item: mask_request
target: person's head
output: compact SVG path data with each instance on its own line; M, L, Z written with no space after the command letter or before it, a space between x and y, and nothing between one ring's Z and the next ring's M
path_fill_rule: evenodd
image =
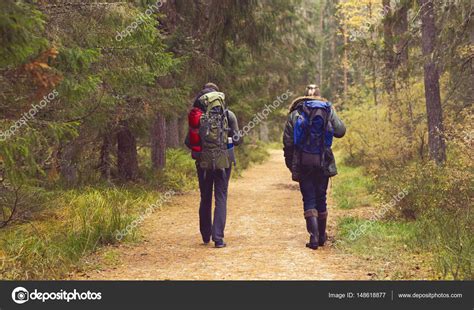
M307 86L306 89L305 95L308 96L321 96L319 87L315 84L311 84Z
M210 82L206 83L203 87L203 89L212 89L216 91L219 91L219 88L215 83Z

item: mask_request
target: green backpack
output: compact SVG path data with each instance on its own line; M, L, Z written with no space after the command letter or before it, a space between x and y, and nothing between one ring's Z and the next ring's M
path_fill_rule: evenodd
M200 168L207 170L225 169L230 168L231 163L227 149L227 144L229 128L227 113L225 106L225 97L224 93L218 92L210 92L200 97L199 100L206 109L202 115L200 121L199 135L201 139L202 149L199 160L198 160Z

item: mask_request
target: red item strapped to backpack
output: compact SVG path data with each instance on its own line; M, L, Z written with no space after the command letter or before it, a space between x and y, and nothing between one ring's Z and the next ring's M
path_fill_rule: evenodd
M194 107L190 112L188 116L189 130L189 140L191 148L193 152L193 158L195 157L194 152L200 153L202 151L201 140L199 133L200 121L203 112L200 108Z

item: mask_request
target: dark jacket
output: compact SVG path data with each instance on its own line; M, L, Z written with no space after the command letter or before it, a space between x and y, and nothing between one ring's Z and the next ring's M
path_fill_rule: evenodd
M300 108L305 100L319 100L328 102L324 98L316 97L299 97L292 103L286 124L283 137L284 151L285 163L292 173L293 180L298 181L299 179L299 170L300 168L298 160L298 153L294 145L294 135L293 137L294 126L298 118L301 114ZM334 107L331 107L331 113L329 117L329 121L334 129L334 136L337 138L342 138L346 132L346 128L343 122L338 117ZM330 159L328 166L329 172L331 176L337 174L337 170L335 164L335 160L331 150L328 150Z

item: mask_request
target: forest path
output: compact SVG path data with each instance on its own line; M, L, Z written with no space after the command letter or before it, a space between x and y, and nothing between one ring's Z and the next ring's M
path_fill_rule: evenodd
M291 181L290 174L284 164L282 151L272 150L270 158L264 164L253 166L244 172L242 178L231 180L229 191L227 224L225 240L228 247L221 249L215 249L212 243L208 245L201 244L198 221L198 213L199 195L197 191L174 197L170 205L153 214L141 227L145 240L135 244L124 244L103 249L88 259L98 262L99 268L72 277L78 279L120 280L341 280L370 279L364 266L368 263L351 255L343 254L333 248L331 241L324 247L314 251L304 247L308 239L303 214L301 195L297 184ZM329 235L333 237L337 219L344 214L330 204L328 229ZM113 264L109 257L113 256Z

